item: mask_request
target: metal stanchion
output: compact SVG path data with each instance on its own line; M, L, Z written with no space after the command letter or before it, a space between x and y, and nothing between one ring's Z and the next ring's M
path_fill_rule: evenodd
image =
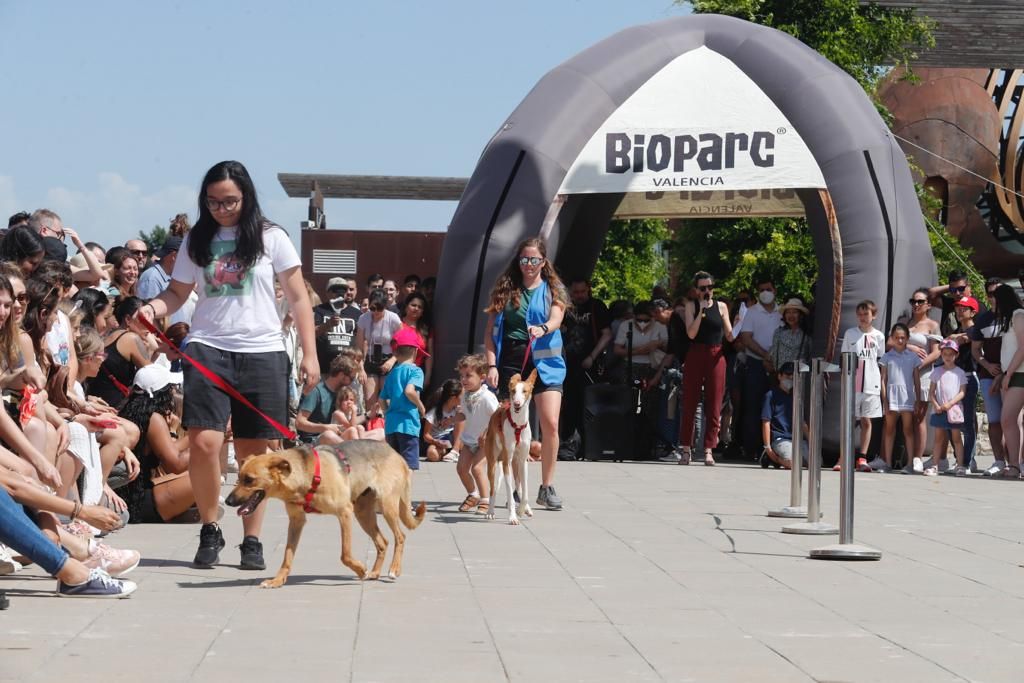
M808 556L813 559L860 560L880 560L881 552L870 547L854 544L853 539L854 505L854 458L853 435L854 413L854 374L858 358L854 352L846 352L842 354L841 383L841 431L840 454L841 471L840 488L840 516L839 543L811 550Z
M794 518L807 518L807 508L801 504L802 492L803 446L803 417L804 413L803 386L809 367L798 360L794 365L792 397L793 404L792 439L792 460L790 501L788 506L771 510L767 513L769 517Z
M808 444L809 448L808 459L808 486L807 519L812 521L788 525L782 528L783 533L811 535L826 535L839 533L837 527L820 521L821 439L821 419L824 400L824 373L836 371L838 367L827 363L822 359L816 358L811 361L810 384L810 406Z

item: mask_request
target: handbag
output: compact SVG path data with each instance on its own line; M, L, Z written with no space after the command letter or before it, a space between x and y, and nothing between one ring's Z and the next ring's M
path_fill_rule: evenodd
M950 407L947 412L947 421L951 424L963 424L965 420L963 407L961 403L957 403Z

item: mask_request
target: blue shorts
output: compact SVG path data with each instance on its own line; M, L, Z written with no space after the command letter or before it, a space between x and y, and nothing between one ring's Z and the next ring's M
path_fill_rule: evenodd
M1001 419L1002 401L1002 396L1001 392L997 390L994 396L990 394L990 390L993 384L996 380L989 378L982 378L980 381L980 388L985 408L986 414L989 424L1000 424Z
M418 470L420 461L420 440L418 436L395 432L395 433L386 434L385 440L388 445L402 456L411 470Z
M934 428L948 430L961 430L965 427L963 422L954 424L950 423L945 412L941 413L937 413L933 412L930 417L930 426Z

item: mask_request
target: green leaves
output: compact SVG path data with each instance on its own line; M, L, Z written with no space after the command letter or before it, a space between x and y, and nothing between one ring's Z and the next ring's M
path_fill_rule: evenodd
M592 276L593 291L596 298L608 302L618 299L637 301L650 299L653 285L665 281L667 274L667 264L660 245L670 236L665 221L654 219L612 221Z
M168 235L168 229L156 224L150 232L139 230L139 238L146 243L149 249L150 253L154 253L162 246Z

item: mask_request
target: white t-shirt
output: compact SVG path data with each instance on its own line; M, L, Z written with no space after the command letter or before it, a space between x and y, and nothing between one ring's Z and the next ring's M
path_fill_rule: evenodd
M879 359L885 352L886 337L879 330L872 328L868 333L862 332L857 326L847 330L844 335L841 352L856 352L858 359L858 364L855 376L855 392L876 395L880 395L881 380L879 365Z
M643 332L639 325L634 321L624 321L618 328L614 341L616 345L626 346L628 330L632 322L633 334L632 344L634 349L655 340L667 343L668 335L666 326L654 320ZM633 354L632 363L650 365L660 361L664 357L664 353L660 351L655 351L650 354Z
M479 438L487 428L490 417L498 407L498 400L485 384L478 390L474 392L464 392L460 400L462 411L465 416L465 420L461 439L464 444L474 449L478 446Z
M1007 370L1012 359L1018 348L1017 338L1017 334L1016 330L1024 326L1024 309L1019 309L1013 312L1011 319L1011 324L1002 337L1002 342L1000 360L1000 364L1003 370ZM1024 373L1024 362L1017 369L1014 374Z
M392 354L391 342L394 335L402 326L401 317L386 308L383 312L384 316L380 321L374 321L370 311L361 314L357 322L357 328L362 331L371 352L373 344L380 344L384 354Z
M63 366L67 365L70 359L71 329L70 321L67 315L61 311L57 311L57 316L50 330L44 337L48 350L55 363Z
M250 353L284 351L280 321L276 306L274 283L276 274L301 265L301 261L287 234L277 225L263 231L264 253L253 268L245 269L234 259L236 228L220 228L211 243L212 261L206 268L199 268L188 255L189 235L183 241L172 275L173 279L186 284L195 284L198 296L188 339L226 351Z
M751 333L755 342L766 351L770 349L775 332L782 325L782 316L776 307L771 311L766 311L762 305L758 303L748 308L741 323L740 333L747 332Z

